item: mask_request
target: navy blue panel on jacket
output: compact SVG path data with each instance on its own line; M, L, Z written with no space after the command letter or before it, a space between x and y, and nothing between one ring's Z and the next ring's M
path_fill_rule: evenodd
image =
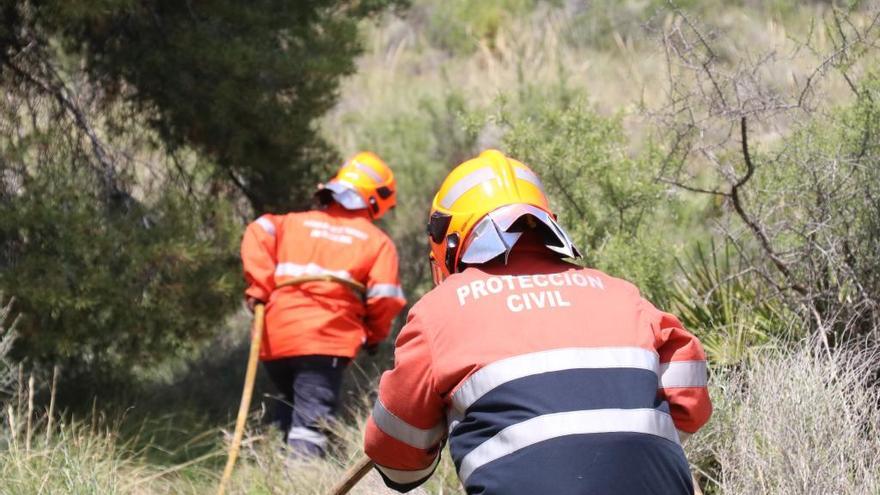
M449 441L451 454L468 493L493 494L587 494L598 493L679 494L690 493L691 482L686 459L677 439L667 404L657 398L657 376L653 371L636 368L576 368L536 374L514 379L494 387L470 405L450 433Z
M656 436L634 433L604 433L566 436L536 444L504 457L475 471L466 484L467 493L473 495L537 495L542 494L567 495L691 495L693 489L687 462L682 450L677 444Z
M594 368L590 369L571 369L533 375L511 381L494 388L469 407L464 418L451 432L450 449L457 468L461 459L474 448L510 425L541 415L568 411L616 408L628 409L639 408L654 408L660 405L656 400L657 374L647 370L630 368Z

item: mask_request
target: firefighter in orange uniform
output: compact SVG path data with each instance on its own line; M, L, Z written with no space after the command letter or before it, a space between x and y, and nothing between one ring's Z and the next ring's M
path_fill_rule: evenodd
M694 493L681 438L698 430L711 416L705 355L700 343L674 316L656 309L632 284L593 269L579 267L563 260L580 256L568 235L555 220L538 177L525 165L491 149L453 169L435 196L428 228L435 287L412 308L396 343L394 368L382 375L377 399L365 434L365 450L389 486L403 492L421 484L433 473L445 441L467 494L648 494L681 495Z
M333 180L319 186L316 198L319 207L313 210L282 215L264 214L247 227L242 241L241 254L247 287L246 298L251 309L258 301L266 304L265 327L260 357L269 376L286 400L280 404L278 421L285 432L286 442L298 456L322 456L328 440L321 426L333 418L337 406L344 368L362 347L371 352L387 337L393 320L406 303L398 278L398 256L394 245L388 236L373 223L396 205L396 183L390 168L374 153L363 152L356 155L343 166Z

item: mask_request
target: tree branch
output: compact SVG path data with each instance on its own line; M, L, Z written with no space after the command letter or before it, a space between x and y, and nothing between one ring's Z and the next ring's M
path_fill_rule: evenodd
M55 99L59 104L72 117L75 124L90 142L94 154L102 168L102 181L105 188L105 193L111 194L119 191L116 182L116 169L109 157L102 142L90 124L82 109L77 106L68 95L69 91L61 80L54 68L44 59L39 62L55 81L53 83L42 81L18 65L8 58L3 58L2 63L42 93Z
M776 267L784 276L793 290L802 295L807 295L807 290L801 285L795 282L792 273L787 265L774 250L768 237L761 226L745 211L739 189L746 184L753 175L755 169L748 146L748 140L747 121L746 117L742 117L740 121L742 150L743 159L746 166L746 174L733 185L729 194L735 211L740 218L758 239L762 248Z

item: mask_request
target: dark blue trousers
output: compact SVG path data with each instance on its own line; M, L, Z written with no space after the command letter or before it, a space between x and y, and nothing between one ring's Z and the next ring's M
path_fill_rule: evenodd
M312 355L285 358L264 362L264 367L283 399L276 402L275 413L275 420L283 432L285 441L295 454L306 457L323 456L326 452L328 440L325 427L333 421L339 404L339 398L344 370L350 362L349 358L329 356Z

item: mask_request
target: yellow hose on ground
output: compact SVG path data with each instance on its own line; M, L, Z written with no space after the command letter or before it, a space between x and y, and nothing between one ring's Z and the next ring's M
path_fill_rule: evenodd
M332 495L345 495L373 468L373 462L367 455L362 455L344 475L341 481L334 486L329 493Z
M694 488L694 495L703 495L703 493L701 489L698 481L695 475L693 473L692 475L692 481Z
M227 462L216 495L223 495L230 480L239 452L254 387L264 324L265 308L264 304L260 303L254 306L254 319L250 349L243 391L233 437L230 447ZM326 281L339 283L350 288L360 296L365 297L367 287L359 282L330 275L320 275L318 276L309 276L297 277L278 285L276 289L283 287L314 281Z
M232 441L229 451L227 462L216 495L224 495L226 487L230 479L238 456L251 401L256 375L263 330L265 308L263 304L256 304L254 310L254 318L249 355L244 386Z

